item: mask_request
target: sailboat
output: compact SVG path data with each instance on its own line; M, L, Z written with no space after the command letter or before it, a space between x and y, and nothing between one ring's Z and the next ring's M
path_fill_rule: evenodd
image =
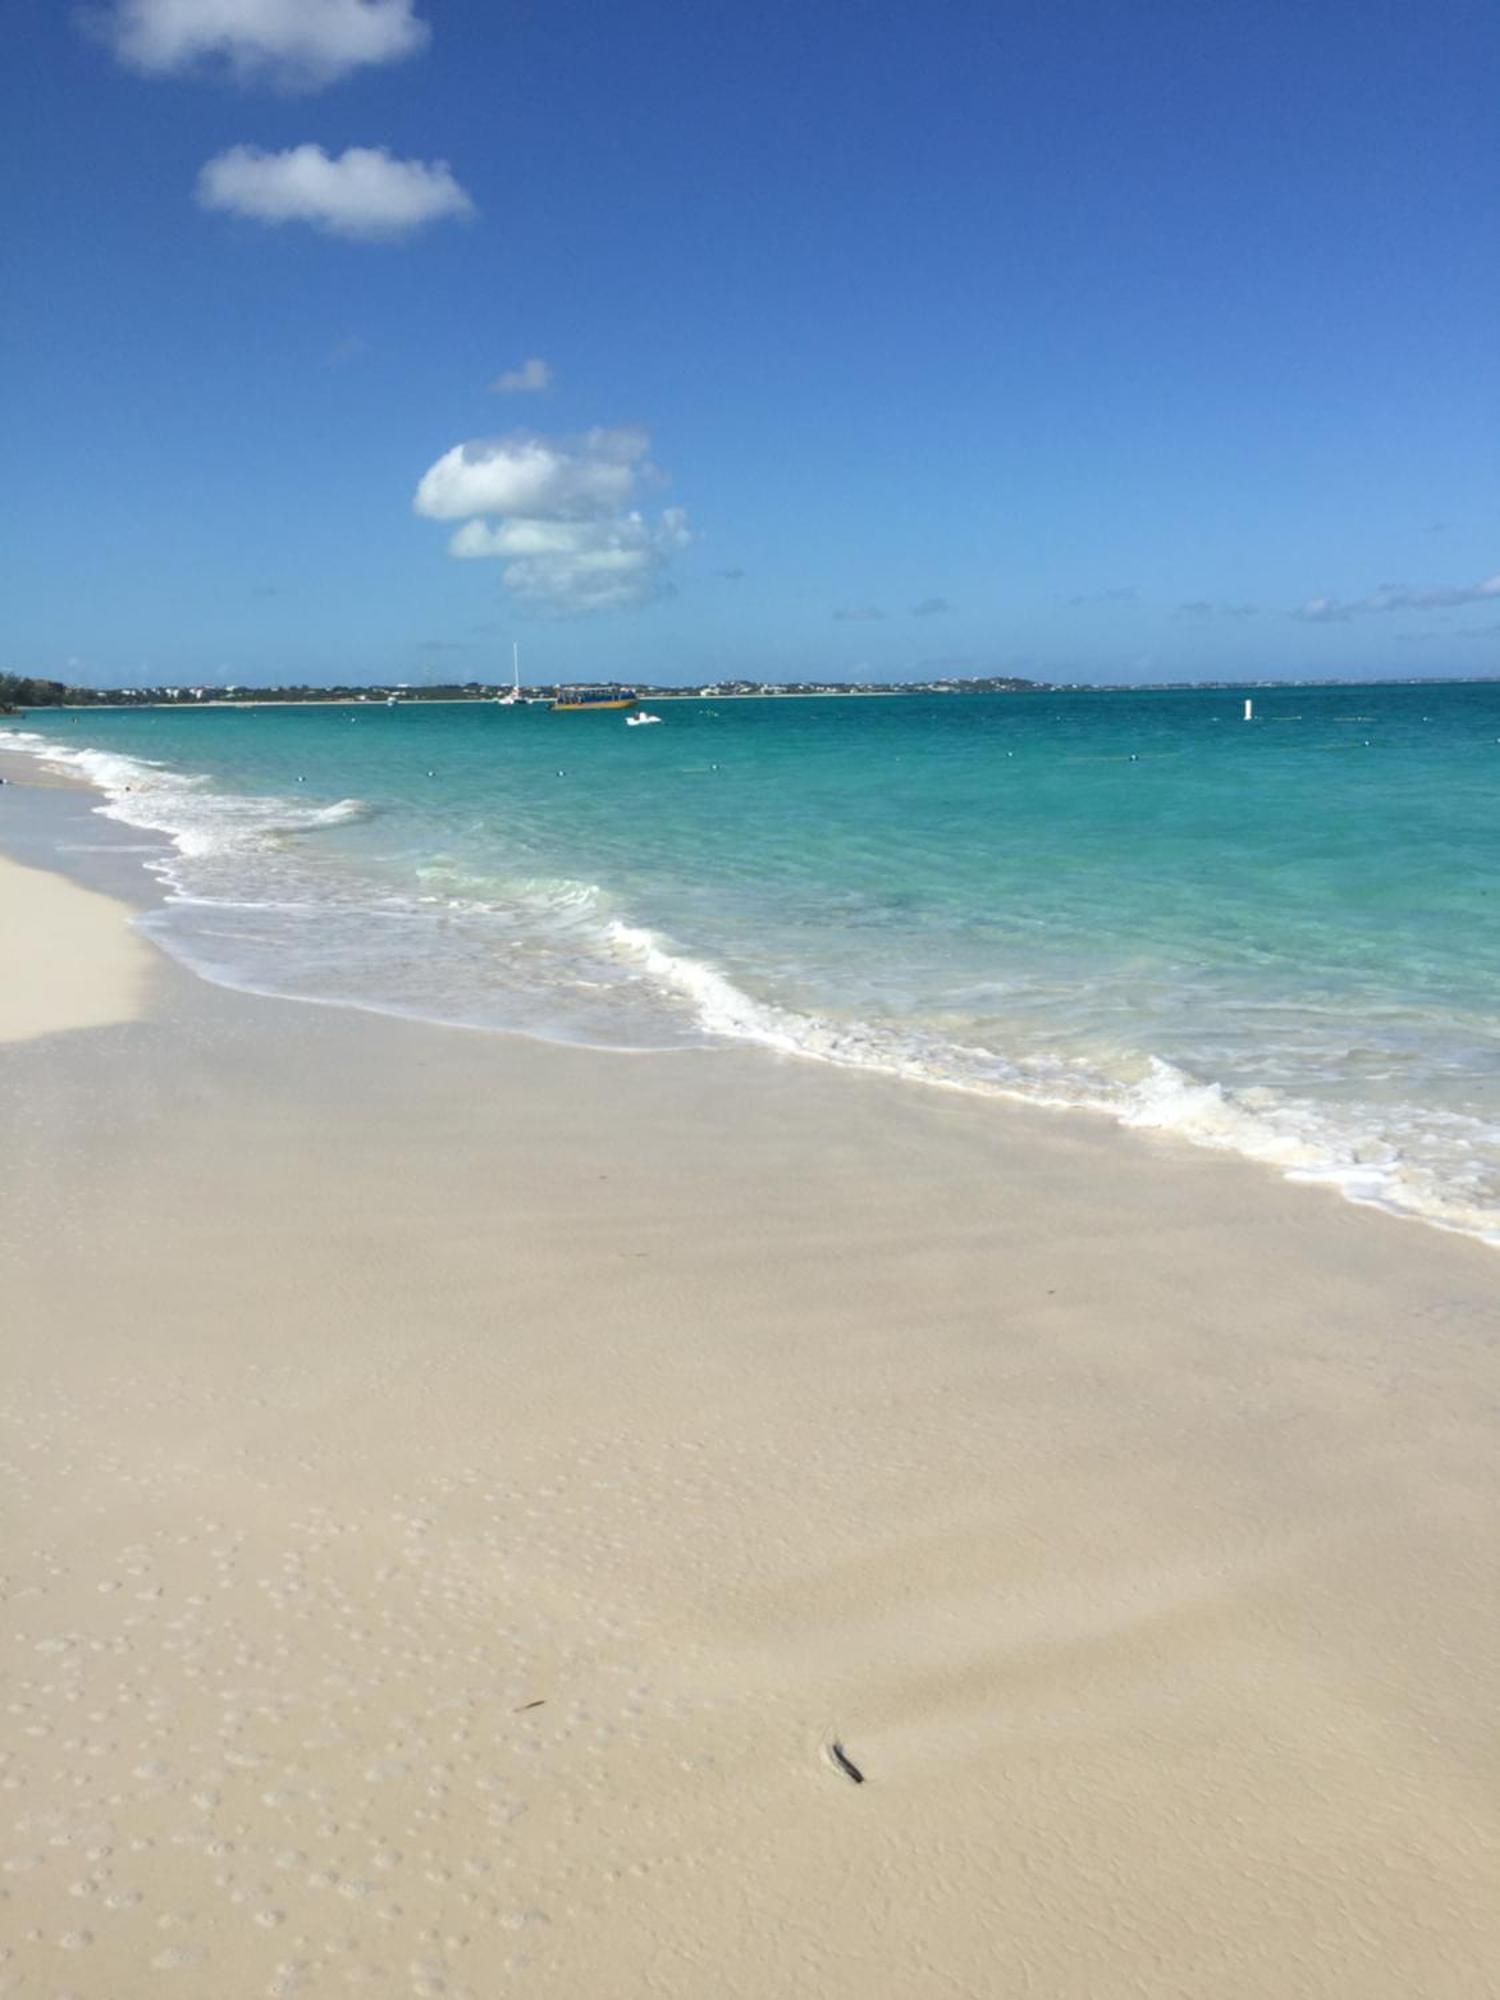
M513 642L513 684L511 689L504 694L496 697L497 703L506 706L519 704L522 700L519 673L519 657L518 642Z

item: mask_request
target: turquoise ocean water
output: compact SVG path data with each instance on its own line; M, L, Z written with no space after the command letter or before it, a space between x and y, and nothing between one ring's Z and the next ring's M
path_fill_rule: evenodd
M1357 1198L1500 1238L1500 685L1255 690L1256 720L1241 720L1242 694L1194 691L660 703L662 727L626 728L623 717L471 704L41 713L3 733L95 779L118 819L168 835L167 903L144 923L165 946L210 977L258 990L621 1048L672 1048L743 1040L949 1086L1095 1110L1335 1183Z

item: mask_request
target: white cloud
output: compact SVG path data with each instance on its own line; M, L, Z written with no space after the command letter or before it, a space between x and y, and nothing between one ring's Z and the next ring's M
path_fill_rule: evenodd
M490 386L495 393L539 393L548 389L552 382L552 369L547 361L539 357L527 358L518 368L503 372Z
M115 0L99 19L99 28L124 65L151 75L178 74L202 65L222 65L242 81L267 81L287 89L318 89L365 65L399 61L426 47L431 29L414 15L413 0Z
M1310 599L1297 609L1294 615L1309 622L1343 622L1355 616L1372 613L1414 609L1448 609L1500 599L1500 572L1472 585L1417 589L1404 585L1385 585L1362 599L1339 600L1324 596Z
M648 460L649 437L634 427L599 428L576 439L550 439L527 433L465 443L451 449L428 470L419 485L414 504L418 512L433 519L459 519L478 514L562 519L583 518L626 505L642 484L656 476Z
M869 622L883 620L886 614L879 607L863 604L856 604L840 609L836 609L831 615L836 622Z
M636 511L602 520L546 522L515 520L492 526L476 518L461 526L450 543L450 553L462 557L501 557L508 563L503 575L507 588L522 600L553 611L593 611L638 605L659 592L670 556L693 540L683 509L669 508L655 524Z
M661 593L670 558L693 540L683 509L667 508L653 521L635 503L662 478L649 459L649 435L636 428L600 428L576 438L546 438L527 433L460 444L445 454L422 477L413 502L415 511L428 518L461 522L448 547L454 557L502 560L505 586L519 599L553 612L601 611L640 604Z
M270 224L303 222L331 234L368 239L395 238L438 219L474 215L474 205L445 162L399 161L383 149L355 147L332 159L314 144L305 144L276 154L240 145L210 160L200 172L196 197L203 207L245 216Z

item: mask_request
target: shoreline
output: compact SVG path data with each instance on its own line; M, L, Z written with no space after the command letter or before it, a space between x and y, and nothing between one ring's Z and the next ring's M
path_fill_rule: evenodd
M1390 1196L1378 1185L1378 1171L1353 1159L1297 1163L1283 1155L1278 1134L1251 1126L1229 1138L1182 1120L1159 1118L1150 1103L1141 1115L1129 1105L1100 1098L1059 1098L863 1058L849 1058L738 1026L732 1030L710 1028L704 1049L751 1047L810 1066L899 1079L906 1087L957 1093L1003 1116L1014 1109L1051 1118L1067 1113L1104 1123L1147 1151L1166 1150L1200 1158L1229 1158L1305 1192L1329 1192L1350 1206L1500 1250L1500 1236L1488 1226ZM208 970L158 936L147 935L150 946L193 976L255 998L347 1010L390 1020L415 1020L443 1030L512 1036L530 1044L578 1046L611 1056L661 1054L665 1049L576 1039L541 1028L411 1010L359 994L295 994L275 984ZM9 772L12 784L84 792L99 801L102 822L125 837L87 845L137 850L143 842L167 860L177 848L171 833L116 812L121 796L92 774L0 741L0 777ZM104 886L140 908L162 908L169 898L158 875L135 870L132 881L111 869ZM66 759L76 754L68 744L40 736L33 741ZM1194 1077L1179 1076L1188 1093L1213 1090ZM89 877L74 868L71 876L90 887Z
M735 1048L703 1061L612 1055L244 996L162 961L136 1020L4 1045L5 1418L14 1436L7 1739L20 1977L89 2000L145 2000L171 1973L224 1999L398 1989L482 1999L513 1979L549 2000L695 1990L707 1963L732 1993L818 1992L839 2000L1039 1990L1063 2000L1137 1991L1481 2000L1500 1968L1500 1758L1493 1735L1500 1625L1490 1529L1500 1505L1500 1333L1489 1250L1282 1184L1241 1161L1143 1144L1125 1132ZM38 845L83 822L80 797L36 794ZM65 857L101 884L136 865L107 844Z

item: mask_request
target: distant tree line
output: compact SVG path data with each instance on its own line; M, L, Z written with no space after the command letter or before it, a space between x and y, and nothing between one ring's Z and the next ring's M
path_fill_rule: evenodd
M0 711L12 711L25 708L62 705L70 692L63 683L0 672Z

